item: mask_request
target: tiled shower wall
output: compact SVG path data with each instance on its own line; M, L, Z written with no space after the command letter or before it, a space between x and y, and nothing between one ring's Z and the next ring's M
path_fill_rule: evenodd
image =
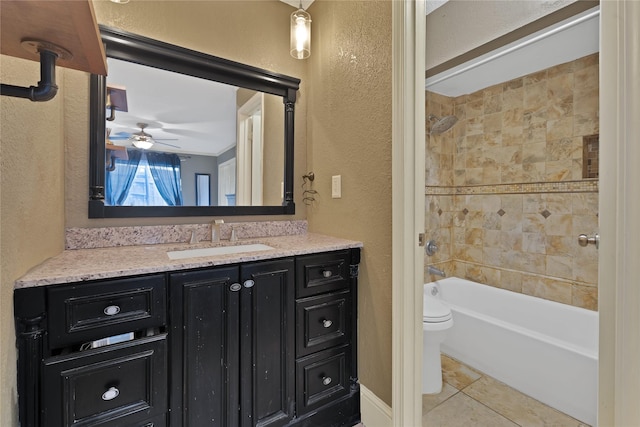
M426 113L438 116L454 114L460 119L452 129L440 135L428 135L431 122L427 120L426 195L426 234L438 243L440 250L432 257L425 257L425 264L436 264L448 274L530 295L590 309L597 310L597 253L594 246L580 247L576 237L582 233L592 235L598 229L598 179L583 179L583 137L599 134L598 89L598 53L470 94L453 99L427 91Z

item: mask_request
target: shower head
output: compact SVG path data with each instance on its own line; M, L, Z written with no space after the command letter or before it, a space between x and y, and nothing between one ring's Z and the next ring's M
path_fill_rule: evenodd
M451 115L440 118L432 114L427 117L431 121L436 121L431 127L430 135L438 135L443 133L453 127L458 120L457 116Z

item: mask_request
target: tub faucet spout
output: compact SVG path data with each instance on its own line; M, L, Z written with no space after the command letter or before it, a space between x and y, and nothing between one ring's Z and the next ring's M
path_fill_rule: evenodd
M446 275L443 270L437 268L433 266L428 266L428 270L427 268L429 274L437 275L442 277L446 277Z

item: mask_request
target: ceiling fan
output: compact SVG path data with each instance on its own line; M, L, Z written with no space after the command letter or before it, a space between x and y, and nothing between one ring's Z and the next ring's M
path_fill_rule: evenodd
M160 142L162 140L153 138L152 135L144 131L149 125L141 122L136 124L140 128L139 132L132 133L120 132L115 135L111 135L110 138L114 140L121 139L126 139L130 142L136 147L142 149L149 149L155 144L160 144L169 146L180 149L181 147L176 145L164 142ZM162 139L165 140L176 140L174 139Z

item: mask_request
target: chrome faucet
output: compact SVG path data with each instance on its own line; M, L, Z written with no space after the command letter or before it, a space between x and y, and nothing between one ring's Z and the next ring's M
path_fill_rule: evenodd
M429 274L436 275L443 277L446 277L446 275L444 271L433 266L428 266L427 270Z
M221 225L224 224L224 220L220 219L215 219L211 224L211 241L214 242L220 242L221 240Z

